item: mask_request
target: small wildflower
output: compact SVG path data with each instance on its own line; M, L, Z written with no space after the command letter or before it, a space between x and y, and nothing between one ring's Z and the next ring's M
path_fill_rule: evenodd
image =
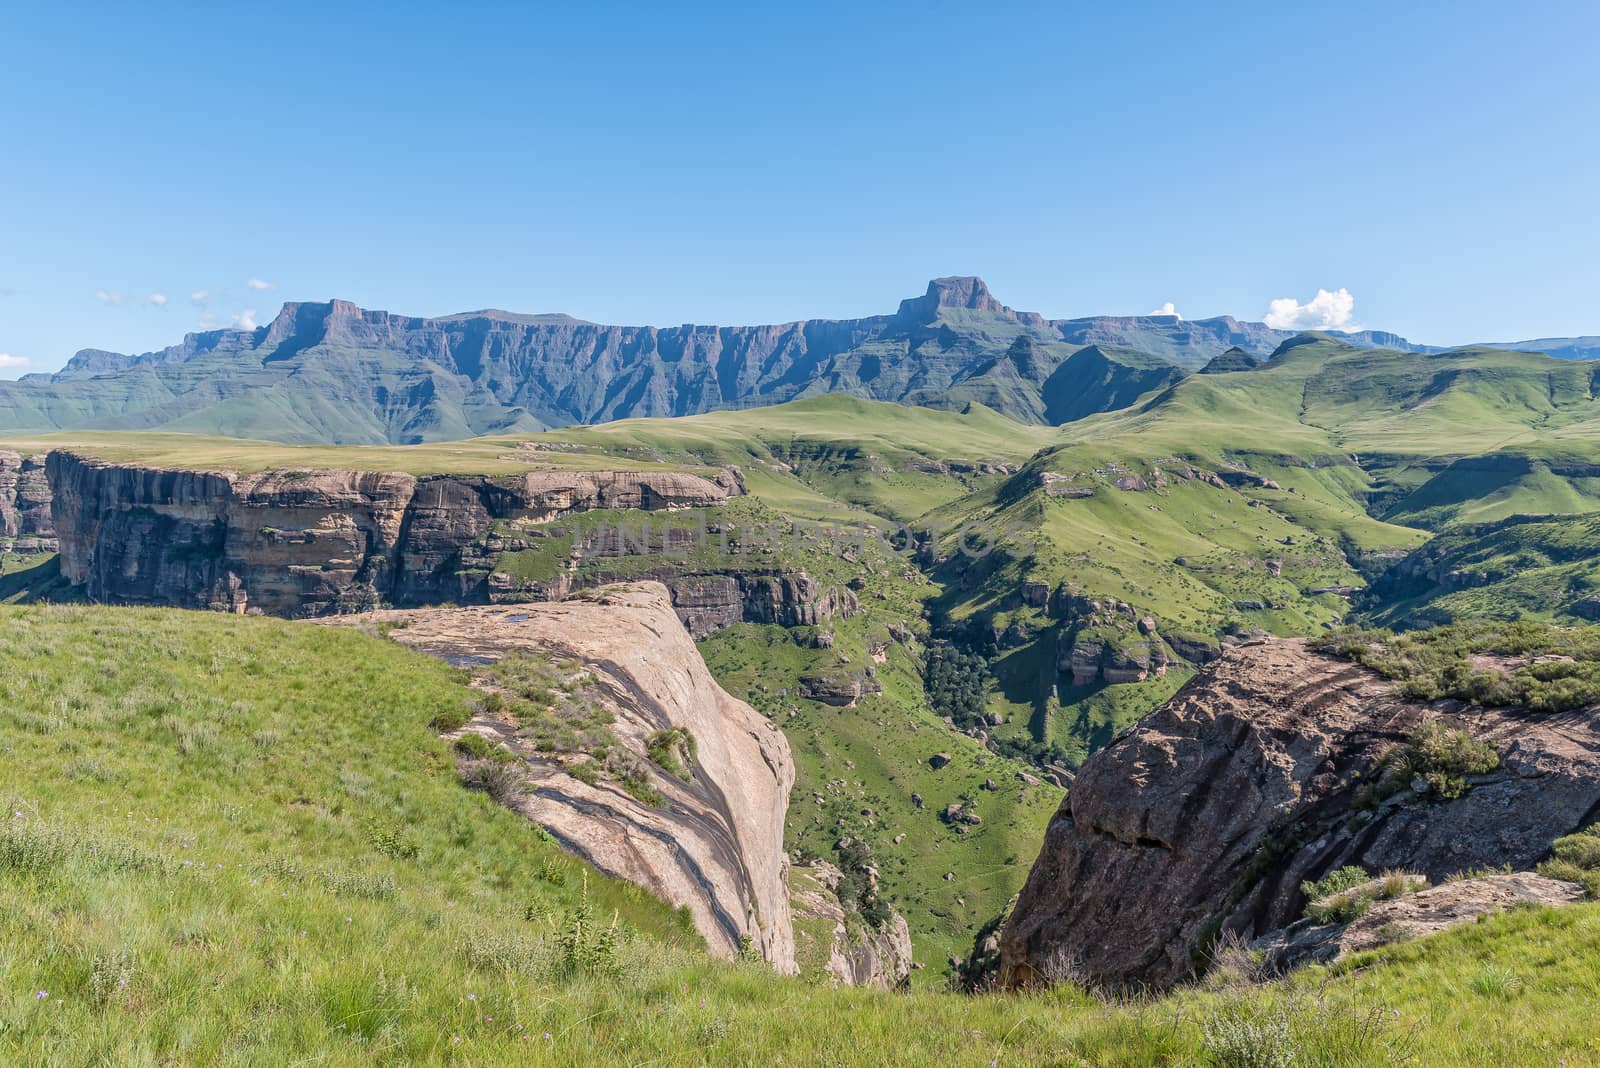
M544 1038L548 1040L552 1037L550 1032L544 1032Z
M36 999L40 1000L48 998L48 992L44 990L39 990L35 995Z
M468 1000L476 1001L476 993L469 993L467 996Z

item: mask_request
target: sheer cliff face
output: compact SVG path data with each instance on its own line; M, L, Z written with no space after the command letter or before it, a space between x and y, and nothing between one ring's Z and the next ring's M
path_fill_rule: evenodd
M408 474L325 470L251 474L152 469L104 463L57 451L47 461L63 576L98 600L299 616L371 606L379 600L410 603L487 599L484 570L464 564L463 551L499 518L539 523L568 513L598 508L652 509L716 505L742 490L731 471L712 478L661 472L535 472L496 478L474 476L417 478Z
M22 553L55 551L56 546L50 512L50 491L43 460L33 456L25 457L15 452L0 450L0 550Z
M1232 651L1084 765L1048 828L1044 845L1001 940L1003 979L1012 986L1072 977L1115 986L1163 986L1179 981L1202 963L1212 940L1224 931L1253 939L1297 920L1305 904L1299 885L1345 865L1418 871L1437 882L1448 875L1478 868L1529 868L1547 854L1552 840L1581 828L1600 811L1600 713L1592 709L1550 715L1402 701L1388 682L1358 666L1313 652L1301 641L1284 640ZM1371 808L1357 799L1384 752L1436 718L1497 746L1501 765L1457 800L1441 801L1408 790Z
M579 599L507 610L482 607L377 612L351 620L405 623L391 633L396 640L438 655L495 659L514 652L582 663L597 681L619 742L637 756L665 801L658 806L644 803L610 781L588 783L567 773L562 762L518 740L515 725L481 713L466 729L508 744L520 757L527 791L512 804L574 853L609 874L635 882L673 905L687 907L714 954L730 959L746 936L780 972L795 971L786 856L783 851L784 820L795 771L782 731L717 685L673 610L667 589L656 582L601 587ZM652 733L673 728L685 730L695 739L688 782L663 771L649 759L646 741Z

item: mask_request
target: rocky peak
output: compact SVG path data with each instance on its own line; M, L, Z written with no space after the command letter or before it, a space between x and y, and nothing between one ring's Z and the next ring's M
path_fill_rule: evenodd
M278 344L293 338L307 344L314 344L338 324L359 321L371 316L383 316L387 313L369 313L350 301L335 299L326 302L286 302L268 327L265 339L268 344Z
M983 280L975 276L948 276L930 280L925 294L918 298L909 298L901 302L898 317L918 322L931 322L941 309L963 309L995 314L1033 325L1043 326L1044 320L1037 313L1019 313L1001 303L993 297Z

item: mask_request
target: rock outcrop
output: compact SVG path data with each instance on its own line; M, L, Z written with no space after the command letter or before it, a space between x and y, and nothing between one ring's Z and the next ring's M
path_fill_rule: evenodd
M1206 668L1174 697L1085 763L1047 830L1046 840L1001 940L1004 982L1015 987L1072 973L1104 985L1161 987L1179 981L1202 965L1213 941L1224 933L1249 940L1297 921L1306 905L1300 884L1349 864L1375 872L1404 867L1437 882L1459 871L1533 867L1554 841L1600 816L1600 713L1590 709L1551 714L1403 701L1389 682L1359 666L1312 651L1303 641L1283 640L1236 648ZM1379 800L1363 789L1387 752L1436 719L1497 747L1498 769L1467 781L1468 790L1456 800L1439 800L1424 787Z
M1519 905L1563 905L1583 900L1586 892L1582 886L1529 872L1515 872L1458 880L1393 899L1374 902L1367 912L1348 924L1318 924L1306 919L1255 940L1249 947L1261 955L1261 967L1266 974L1276 974L1310 963L1331 963L1355 953L1432 934L1491 913Z
M515 652L582 663L614 720L610 729L650 772L650 784L665 800L650 805L610 781L587 782L570 774L562 762L517 737L515 725L486 712L475 717L465 729L504 743L520 757L527 791L510 803L553 835L564 848L609 874L637 883L673 905L687 907L714 954L731 959L746 938L781 972L795 971L786 856L783 851L784 820L795 773L787 741L775 726L715 683L660 583L606 586L570 600L516 609L474 607L375 612L336 622L402 623L389 633L399 642L452 659L497 659ZM679 727L694 740L687 782L649 761L647 740L653 733Z
M836 891L843 874L834 866L822 861L790 870L791 900L798 956L817 962L821 971L839 984L894 989L906 983L912 967L912 942L905 918L896 911L885 928L873 928L858 916L851 916L841 904Z
M34 456L23 456L15 451L0 450L0 550L22 554L55 551L57 546L50 511L51 496L43 460Z

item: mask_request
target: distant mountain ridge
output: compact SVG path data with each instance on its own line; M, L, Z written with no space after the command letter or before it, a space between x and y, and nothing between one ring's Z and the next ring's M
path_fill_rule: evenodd
M59 373L0 383L0 431L69 429L166 429L305 443L412 443L641 417L661 417L774 404L827 392L948 409L978 401L1022 421L1054 424L1126 406L1149 390L1164 388L1233 348L1265 358L1297 334L1226 317L1187 321L1171 315L1050 320L1005 306L977 276L933 279L923 295L903 300L894 315L756 326L627 327L591 323L561 314L526 315L490 309L426 319L361 308L351 302L287 303L269 324L253 329L191 333L178 345L138 355L83 349ZM1392 334L1369 331L1340 335L1348 345L1434 352Z

